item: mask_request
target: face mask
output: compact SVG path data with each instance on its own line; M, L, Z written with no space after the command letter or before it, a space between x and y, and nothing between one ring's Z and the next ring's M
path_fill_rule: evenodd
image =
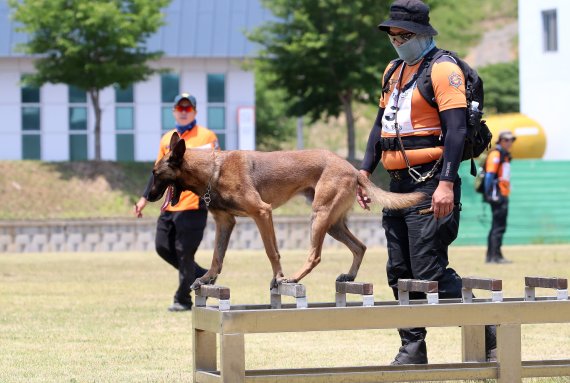
M413 65L420 61L426 53L428 53L434 46L435 48L435 43L432 36L424 36L418 35L407 42L399 46L392 44L397 52L398 56L403 60L409 65Z

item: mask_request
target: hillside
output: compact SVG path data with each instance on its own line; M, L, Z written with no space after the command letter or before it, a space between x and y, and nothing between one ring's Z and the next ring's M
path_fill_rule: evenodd
M0 161L0 207L0 220L24 220L133 217L132 209L146 185L152 167L152 163L82 162L49 163L36 161ZM291 215L309 212L309 207L301 196L277 210L275 214ZM157 202L147 205L143 215L150 217L158 216L161 203ZM372 178L378 185L387 185L386 173L379 173Z
M132 205L146 185L152 164L148 163L79 162L71 163L50 163L35 161L0 161L0 206L0 219L45 219L107 217L130 217ZM159 208L158 204L150 204L146 212L156 215Z

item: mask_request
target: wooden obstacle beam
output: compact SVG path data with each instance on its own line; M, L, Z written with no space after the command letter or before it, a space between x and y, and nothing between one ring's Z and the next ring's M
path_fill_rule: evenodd
M567 279L561 278L539 277L525 277L525 300L529 301L533 301L536 299L535 292L535 288L539 288L556 289L556 296L558 300L568 300L568 284Z
M406 306L397 301L375 302L374 306L336 307L336 303L312 303L300 311L294 304L284 304L281 309L275 309L268 305L235 305L223 311L214 306L196 307L192 310L194 375L194 383L212 383L216 382L235 383L339 383L344 382L359 383L372 382L468 380L497 379L499 383L521 382L522 378L539 377L570 376L570 360L553 360L523 361L521 353L521 326L528 324L557 323L570 323L570 300L556 297L541 297L531 301L520 298L507 298L500 302L474 298L469 303L459 299L440 299L437 304L427 304L427 300L415 300ZM477 357L481 347L462 340L467 353L463 354L462 363L392 366L378 366L257 370L246 370L245 359L245 334L326 331L341 331L419 327L441 327L484 328L485 325L497 325L497 362L468 360L469 355ZM497 286L473 281L464 285L473 287ZM219 371L217 365L217 336L219 336ZM431 293L434 289L424 284L420 287ZM407 286L407 291L413 290L415 285Z
M197 307L202 307L206 306L206 300L208 297L218 299L219 301L219 310L224 311L230 309L230 289L226 287L215 285L203 285L195 291L195 299Z
M306 290L304 285L295 283L282 283L271 289L271 293L270 298L272 308L277 309L281 308L282 304L282 296L289 296L295 298L296 306L298 308L307 308L308 304L306 294Z
M409 295L410 292L420 292L426 294L428 304L437 304L439 300L438 291L438 281L429 281L410 279L399 279L398 282L398 293L399 303L402 305L406 305L410 304L410 300Z
M472 290L475 289L486 290L491 292L491 302L498 302L503 301L502 280L493 279L487 278L465 277L462 280L462 298L465 303L471 303L473 299L473 294Z
M373 283L353 282L341 282L337 281L335 284L336 292L336 299L335 299L337 307L346 307L346 295L349 294L361 295L363 300L363 306L374 306Z

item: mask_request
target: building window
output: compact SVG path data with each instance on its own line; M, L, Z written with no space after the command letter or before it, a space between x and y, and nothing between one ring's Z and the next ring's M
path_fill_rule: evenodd
M226 123L225 74L208 74L207 80L208 122L208 128L215 132L218 138L221 149L226 149L225 136L226 138Z
M21 79L22 86L21 91L21 100L22 142L22 159L39 160L41 159L41 129L40 106L40 88L26 84L26 75L23 75Z
M544 50L547 52L555 52L558 50L557 25L557 11L555 10L542 11L543 28L543 32Z
M135 156L134 149L134 97L133 86L131 85L126 88L115 87L115 122L116 132L115 136L116 140L116 157L117 161L134 161Z
M69 159L72 161L84 161L88 159L88 134L87 103L87 96L86 92L73 86L69 86L68 90L69 104L69 132L70 136L69 143Z
M161 82L162 120L162 131L165 132L174 128L175 126L175 120L172 111L172 105L175 98L180 92L180 80L178 74L169 73L161 75Z

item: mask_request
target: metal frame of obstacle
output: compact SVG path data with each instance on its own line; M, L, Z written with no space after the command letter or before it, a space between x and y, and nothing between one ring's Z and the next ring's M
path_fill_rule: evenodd
M434 295L425 300L408 300L406 292L418 291L431 294L437 294L437 282L410 280L400 280L398 285L400 301L370 302L372 284L345 282L336 284L337 302L307 304L304 286L293 284L272 290L272 305L229 305L230 293L229 288L218 286L202 286L196 293L197 306L193 310L193 361L194 383L243 383L247 382L264 383L322 383L348 382L352 383L377 382L455 380L470 379L496 379L500 382L518 382L527 377L570 376L570 360L521 361L521 324L570 323L570 304L566 279L534 277L525 277L525 298L503 298L501 280L468 277L463 279L463 299L439 299ZM456 327L462 327L462 363L415 365L257 370L245 370L244 334L320 331L330 331L419 327ZM497 325L497 362L486 362L484 342L484 325ZM491 292L492 299L473 299L473 289L483 289ZM555 297L536 297L535 288L555 289ZM296 299L296 304L283 304L274 295L288 294ZM364 303L346 302L346 294L361 294ZM220 299L220 306L204 306L206 297ZM217 342L218 334L220 347L219 370L217 356Z

